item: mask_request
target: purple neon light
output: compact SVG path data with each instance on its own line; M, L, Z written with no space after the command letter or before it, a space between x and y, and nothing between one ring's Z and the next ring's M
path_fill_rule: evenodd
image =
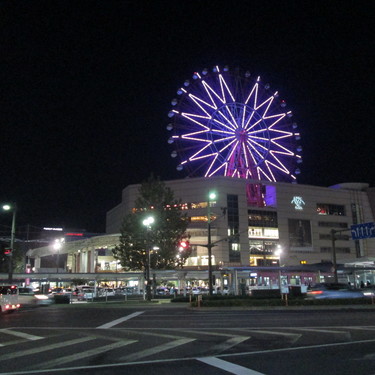
M202 76L198 73L194 73L194 81L187 89L181 88L178 92L181 96L177 109L173 109L174 133L172 138L177 145L181 160L180 165L189 166L199 175L210 177L214 175L223 175L235 177L274 181L293 181L297 179L294 174L295 162L302 160L301 155L295 152L294 140L300 139L300 133L292 131L298 126L288 122L293 112L281 110L286 103L278 101L278 91L267 95L266 89L262 86L260 76L253 82L248 78L231 75L225 68L222 73L217 65L211 74L204 71Z

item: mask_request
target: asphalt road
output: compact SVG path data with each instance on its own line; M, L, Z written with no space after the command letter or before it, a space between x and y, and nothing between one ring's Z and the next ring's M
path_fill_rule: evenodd
M0 375L9 374L124 374L203 374L280 375L300 374L307 375L344 374L368 375L375 374L375 308L359 309L279 310L211 309L191 309L187 306L167 305L99 305L88 304L84 305L60 305L22 310L13 314L0 315Z

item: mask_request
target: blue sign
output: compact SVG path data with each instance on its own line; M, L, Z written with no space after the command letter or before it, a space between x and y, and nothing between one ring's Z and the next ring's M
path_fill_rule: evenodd
M375 225L374 221L369 223L365 223L356 225L352 225L351 228L352 239L355 240L370 238L371 238L375 237Z

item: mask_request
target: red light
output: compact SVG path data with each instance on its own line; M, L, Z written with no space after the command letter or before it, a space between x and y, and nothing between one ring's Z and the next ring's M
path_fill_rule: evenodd
M317 295L321 294L324 292L320 290L318 291L312 291L307 294Z
M11 255L12 251L13 250L9 248L5 248L7 249L4 249L4 254L7 255Z
M179 248L178 246L179 251L183 251L188 249L189 247L189 242L187 241L181 241L179 244Z

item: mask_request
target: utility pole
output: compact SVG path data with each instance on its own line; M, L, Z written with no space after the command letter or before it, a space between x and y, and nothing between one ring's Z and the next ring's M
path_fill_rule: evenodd
M334 280L335 283L338 283L337 263L337 262L335 241L337 240L337 239L335 235L336 233L340 233L348 231L350 231L350 229L348 227L347 229L343 229L339 230L331 229L331 233L332 249L332 260L333 264Z

